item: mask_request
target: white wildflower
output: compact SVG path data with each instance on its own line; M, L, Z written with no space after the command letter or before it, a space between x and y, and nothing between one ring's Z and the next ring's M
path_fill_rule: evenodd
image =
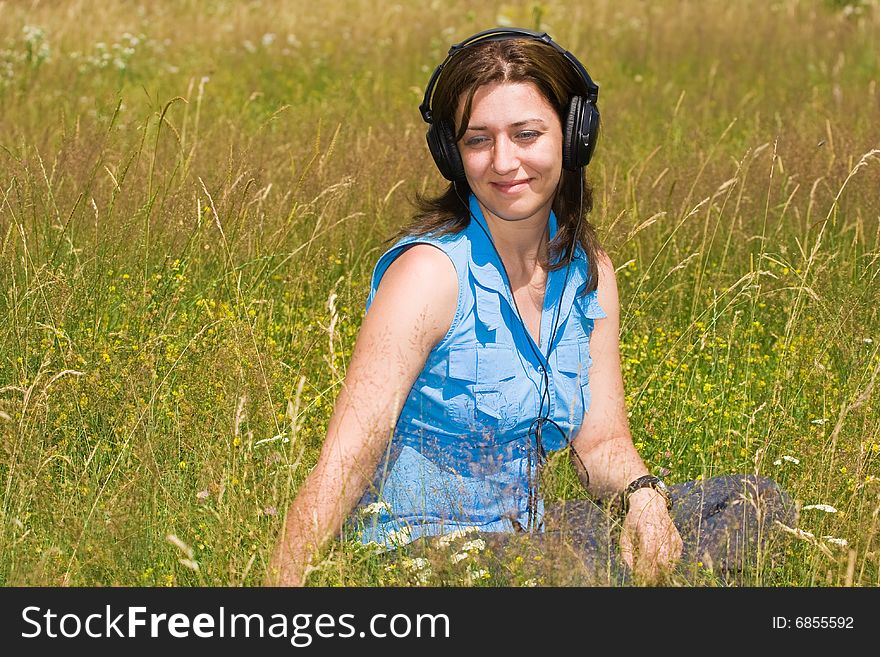
M45 36L45 30L38 26L25 25L22 31L24 35L24 40L29 43L32 44L42 41Z
M439 545L443 547L447 547L456 539L465 537L470 533L479 531L476 527L470 526L459 528L441 536L438 540Z
M272 45L276 39L276 35L273 33L267 33L262 36L261 42L264 47L268 47Z
M538 583L536 579L535 578L531 578L524 581L523 584L524 587L536 587Z
M415 557L417 558L406 559L403 561L403 565L407 570L414 571L422 571L429 567L429 563L427 559L422 557Z
M826 542L842 547L848 547L848 542L846 539L833 537L834 536L823 536L822 538L826 540Z
M454 555L453 555L451 559L452 563L457 563L469 557L469 553L465 552L461 552Z
M813 504L802 507L802 510L808 510L813 509L822 511L828 513L837 513L837 509L831 505L823 504Z
M393 530L386 533L386 540L393 545L400 546L407 544L412 541L411 533L409 527L404 527L399 530Z
M486 546L485 541L481 539L475 539L466 542L462 545L461 549L466 552L478 551L482 551Z
M870 338L866 338L862 340L864 341L863 342L868 345L873 344L873 340Z
M779 466L784 462L790 462L796 465L800 463L799 459L788 455L785 455L780 458L774 461L773 464Z
M208 489L203 489L205 490L198 491L196 494L197 499L200 500L204 500L208 498L210 494Z
M828 418L821 418L810 421L812 424L821 426L825 424L829 421Z
M377 501L365 506L362 510L362 515L377 515L383 511L390 511L390 506L387 502L383 501Z
M472 579L476 580L479 579L488 579L489 575L488 571L484 569L469 569L468 573Z

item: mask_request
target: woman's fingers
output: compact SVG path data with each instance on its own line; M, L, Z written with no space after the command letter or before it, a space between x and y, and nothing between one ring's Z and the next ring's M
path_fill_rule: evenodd
M650 505L640 509L632 509L625 519L620 538L621 557L631 568L637 580L649 584L657 583L671 571L681 555L683 545L679 534L665 508Z
M683 544L676 528L671 521L658 523L660 524L647 523L646 531L640 532L640 541L637 559L637 571L651 581L656 581L669 574L680 558Z

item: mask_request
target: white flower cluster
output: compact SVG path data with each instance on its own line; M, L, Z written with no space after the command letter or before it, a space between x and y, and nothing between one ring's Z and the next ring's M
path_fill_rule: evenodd
M837 513L837 509L831 505L825 504L813 504L802 507L802 510L819 510L828 513Z
M251 54L257 53L261 47L265 50L271 49L279 38L275 33L267 32L260 37L258 43L250 39L245 39L242 43L242 48L246 51ZM288 33L283 42L278 42L283 46L280 53L285 56L293 55L302 45L301 41L293 34Z
M453 563L457 563L467 558L472 554L484 550L486 546L485 540L477 538L466 542L461 547L461 551L454 555L453 555L451 559Z
M25 46L25 57L27 62L32 66L36 66L50 58L50 50L45 31L42 27L25 25L23 31Z
M471 585L477 581L482 580L486 580L490 579L490 574L487 570L471 567L467 569L466 580L467 584Z
M442 547L447 547L457 539L466 537L470 533L478 532L478 528L471 526L460 528L441 536L438 540L438 544Z
M486 546L484 539L475 539L467 542L463 544L461 550L467 552L478 551L482 551Z
M12 41L6 41L7 48L0 49L0 88L4 87L15 78L18 66L36 68L50 59L50 48L44 29L37 26L25 25L22 30L23 38L23 44Z
M394 530L387 532L386 537L387 542L398 547L408 544L412 541L412 536L409 527L404 527L399 530Z
M85 74L90 68L104 69L112 67L120 71L128 69L131 61L137 51L137 47L146 41L144 35L134 35L127 32L122 34L119 40L109 46L104 42L99 42L95 44L91 53L85 54L74 52L69 53L71 58L81 60L79 71Z
M13 63L7 59L6 55L10 52L8 51L0 51L0 86L13 79L15 73Z
M390 506L387 502L383 501L377 501L363 507L361 511L362 515L377 515L383 511L390 512Z
M423 586L428 584L432 571L430 563L428 560L422 557L417 557L413 558L404 558L401 563L402 568L407 571L415 584Z

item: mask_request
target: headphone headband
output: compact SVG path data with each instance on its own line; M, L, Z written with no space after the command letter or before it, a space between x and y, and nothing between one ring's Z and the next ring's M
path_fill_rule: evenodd
M426 89L423 101L419 107L424 122L433 124L433 112L431 106L431 102L435 86L443 69L457 52L479 43L503 40L520 37L540 41L552 47L564 57L572 66L583 82L587 91L586 100L594 105L597 101L599 89L579 60L573 55L558 44L545 32L540 32L519 28L492 28L475 34L461 42L451 46L445 59L433 72Z
M447 180L456 181L467 178L453 131L452 121L444 119L435 121L431 105L435 89L442 72L451 59L460 51L477 44L492 41L521 38L539 41L551 47L569 63L583 84L585 93L574 90L569 98L567 109L562 113L562 165L565 170L575 171L587 165L592 157L598 135L600 117L597 102L599 89L580 62L570 53L554 42L547 33L515 28L494 28L477 33L461 42L451 46L445 59L432 73L419 109L424 121L430 125L426 137L429 149L440 172Z

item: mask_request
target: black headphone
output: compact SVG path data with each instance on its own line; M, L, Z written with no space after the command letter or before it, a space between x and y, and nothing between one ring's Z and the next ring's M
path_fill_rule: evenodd
M429 149L440 172L446 179L454 182L464 180L465 174L451 122L443 120L434 123L431 103L433 92L442 70L456 53L475 44L514 38L529 38L548 44L556 50L569 62L584 84L586 91L585 96L575 94L571 97L563 128L563 168L574 171L588 164L592 156L598 135L600 116L596 105L599 89L580 62L570 53L554 42L548 34L517 28L492 28L478 33L451 47L445 60L434 71L429 81L422 103L419 108L422 117L430 126L426 136Z

